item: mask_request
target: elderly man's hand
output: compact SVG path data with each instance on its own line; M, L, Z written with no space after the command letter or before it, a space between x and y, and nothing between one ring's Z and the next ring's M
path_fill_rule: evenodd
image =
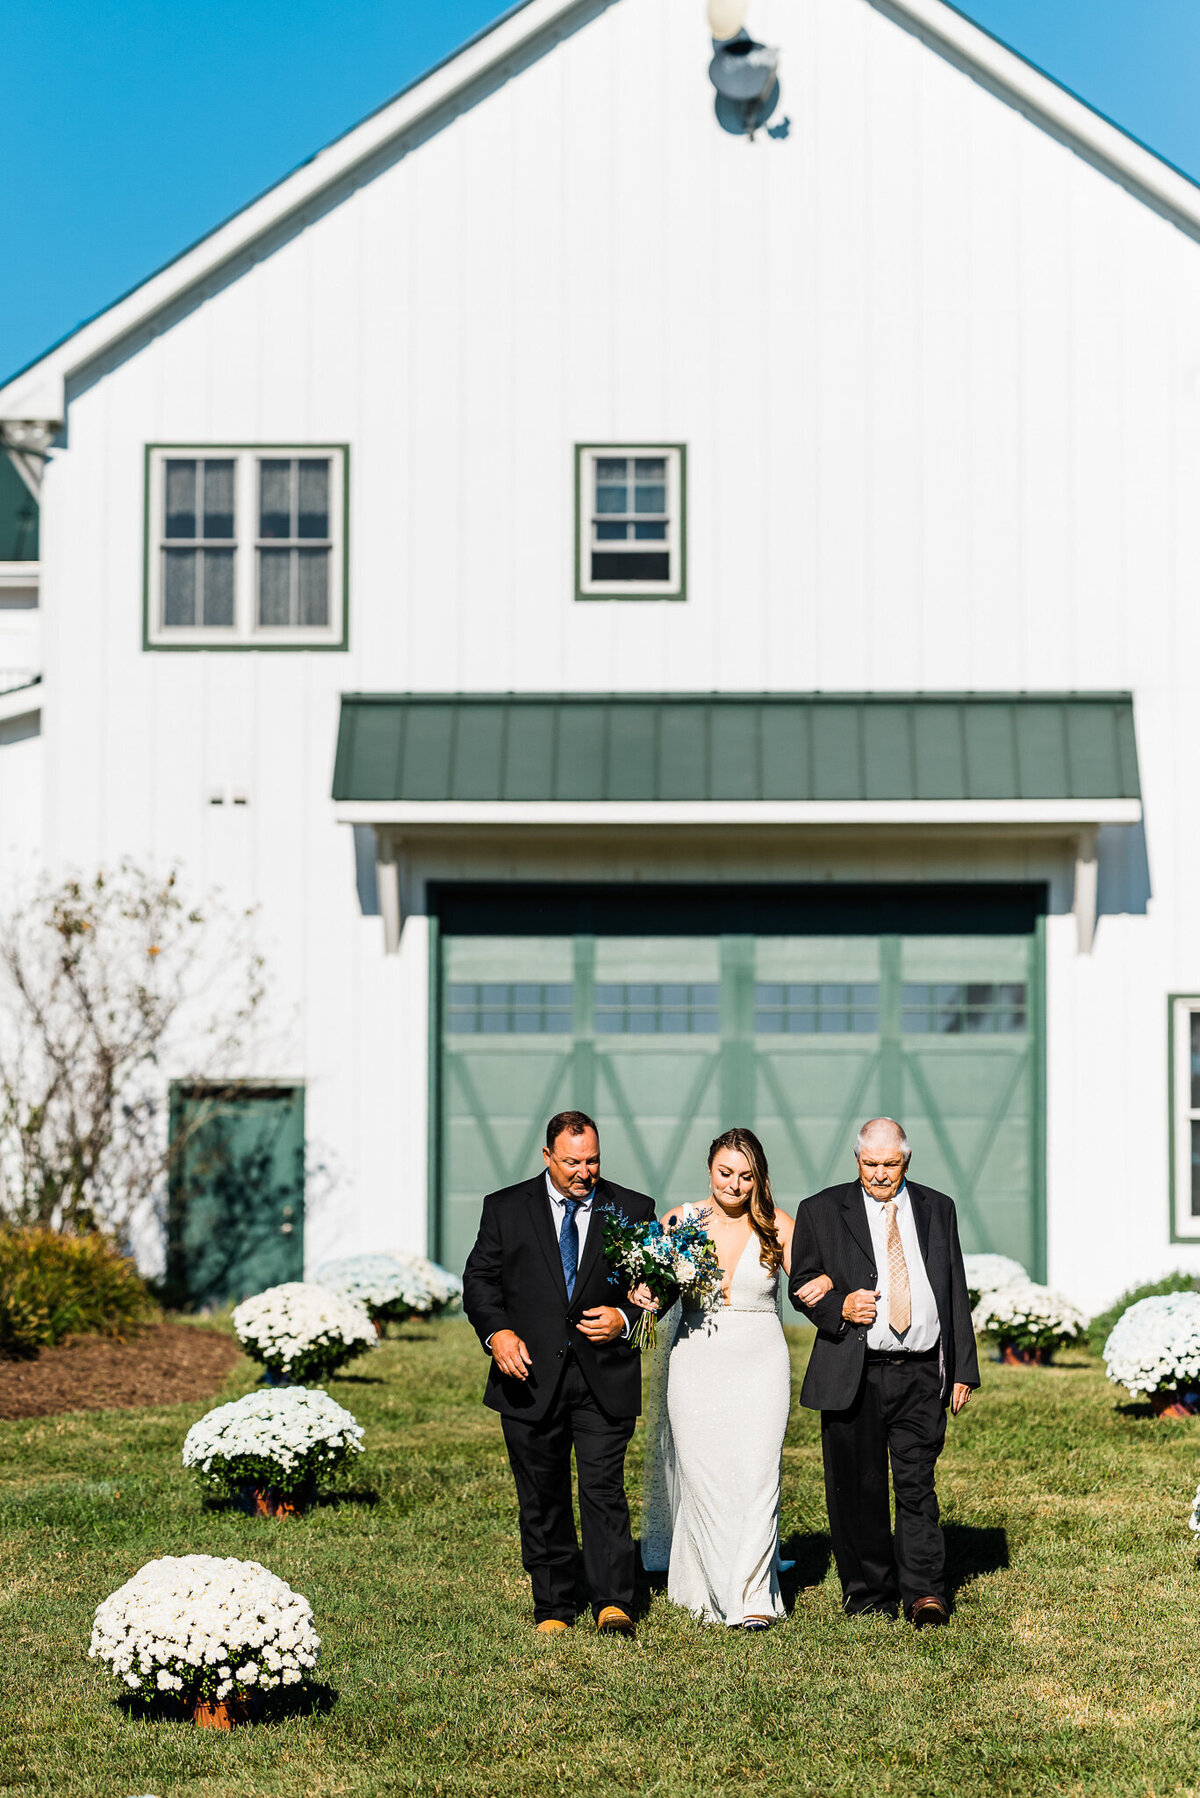
M951 1411L953 1415L958 1415L965 1407L970 1399L972 1389L964 1383L955 1383L952 1393L951 1404Z
M868 1289L859 1289L847 1295L843 1302L842 1311L843 1318L850 1323L872 1326L876 1318L877 1302L882 1293Z

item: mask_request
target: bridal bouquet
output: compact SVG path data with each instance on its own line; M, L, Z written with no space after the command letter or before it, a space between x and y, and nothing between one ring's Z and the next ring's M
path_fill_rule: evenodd
M316 1664L320 1646L308 1600L256 1562L202 1555L160 1558L149 1563L97 1607L88 1656L105 1662L128 1690L149 1699L171 1694L190 1706L246 1698L256 1691L300 1684Z
M233 1326L245 1352L284 1383L324 1377L377 1342L377 1333L365 1307L323 1286L304 1282L287 1282L238 1304L233 1313Z
M211 1410L188 1430L183 1449L183 1465L194 1470L210 1489L232 1495L246 1486L292 1496L313 1484L318 1474L329 1476L340 1471L362 1452L363 1430L351 1413L322 1391L295 1386L255 1391Z
M702 1309L705 1301L720 1293L723 1271L717 1260L716 1246L703 1227L706 1209L688 1204L673 1214L680 1220L671 1227L655 1219L636 1224L613 1212L605 1220L604 1252L611 1268L627 1280L630 1289L645 1284L659 1305L679 1294L691 1309ZM657 1340L657 1313L644 1309L629 1338L638 1349L654 1348Z

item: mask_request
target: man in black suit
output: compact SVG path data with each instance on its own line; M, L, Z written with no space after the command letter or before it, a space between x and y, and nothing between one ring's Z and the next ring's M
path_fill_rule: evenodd
M492 1362L483 1403L499 1411L518 1496L523 1565L531 1577L537 1629L545 1635L560 1632L574 1622L577 1546L573 1518L570 1461L575 1450L586 1584L598 1627L602 1632L633 1635L634 1552L624 1481L624 1459L641 1403L640 1358L628 1339L637 1311L609 1272L604 1253L604 1212L615 1211L631 1221L648 1221L656 1214L652 1199L601 1179L598 1128L584 1113L558 1113L547 1126L543 1174L485 1197L479 1233L464 1272L464 1308Z
M790 1267L790 1300L818 1329L800 1399L822 1413L822 1445L831 1536L847 1614L903 1611L917 1628L949 1621L944 1545L934 1484L935 1465L944 1443L947 1405L957 1415L980 1380L954 1202L944 1194L906 1180L910 1148L901 1125L879 1117L862 1126L855 1148L859 1178L809 1197L798 1207ZM832 1289L810 1306L801 1305L798 1291L822 1272L832 1280ZM895 1532L891 1527L888 1487L889 1457L895 1501Z

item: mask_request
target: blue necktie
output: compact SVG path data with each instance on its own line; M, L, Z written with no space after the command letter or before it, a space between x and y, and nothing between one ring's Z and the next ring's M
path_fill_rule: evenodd
M568 1299L572 1297L577 1272L579 1252L579 1235L576 1220L576 1214L582 1201L567 1197L564 1201L564 1218L559 1235L559 1245Z

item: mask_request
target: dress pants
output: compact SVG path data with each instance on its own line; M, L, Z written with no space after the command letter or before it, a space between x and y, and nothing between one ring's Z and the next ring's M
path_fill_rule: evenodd
M855 1401L847 1410L822 1412L822 1442L827 1503L833 1548L847 1614L878 1610L895 1616L898 1604L909 1614L915 1600L929 1595L946 1602L945 1553L934 1483L935 1465L945 1440L946 1414L942 1401L940 1360L936 1353L928 1358L895 1355L879 1361L868 1359ZM888 1483L889 1457L895 1501L895 1529L891 1524Z
M624 1480L625 1455L637 1419L612 1417L599 1406L573 1354L569 1356L557 1391L544 1417L535 1422L505 1415L501 1421L517 1491L523 1566L531 1577L536 1623L554 1617L572 1623L576 1614L576 1574L578 1551L572 1505L571 1450L576 1457L585 1582L594 1613L611 1604L630 1612L633 1603L635 1558Z

